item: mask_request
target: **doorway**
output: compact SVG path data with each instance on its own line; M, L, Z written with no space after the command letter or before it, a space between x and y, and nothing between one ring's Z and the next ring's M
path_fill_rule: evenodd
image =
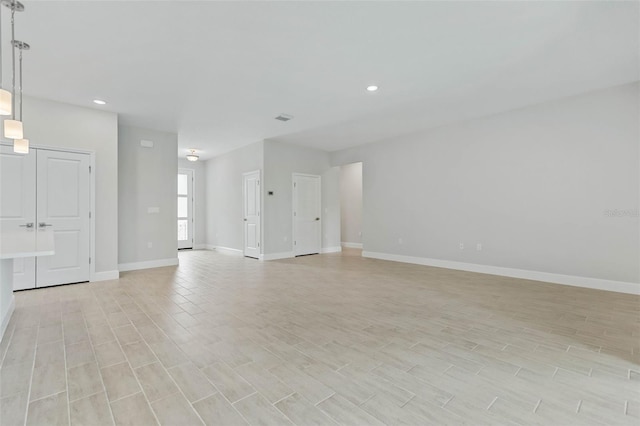
M362 222L363 200L363 162L358 162L344 165L340 167L340 208L341 230L341 244L343 248L354 249L362 249Z
M177 179L178 179L177 190L177 227L178 249L193 249L194 220L193 216L194 194L193 190L194 184L194 171L190 169L179 169Z
M32 148L28 154L15 154L11 146L0 146L0 196L0 226L3 232L49 232L54 234L55 254L51 256L26 258L14 260L14 290L18 290L64 284L89 281L91 274L91 158L89 154L46 149Z
M259 170L243 174L243 189L244 205L243 209L244 239L244 256L259 259L261 255L261 250L260 246L261 240L261 196L260 177L261 173Z
M321 252L321 177L316 175L301 174L293 173L293 245L294 256L317 254Z

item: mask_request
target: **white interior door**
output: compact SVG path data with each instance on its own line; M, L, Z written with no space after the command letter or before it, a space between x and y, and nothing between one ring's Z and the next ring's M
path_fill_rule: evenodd
M320 253L321 247L321 177L313 175L293 174L293 224L294 256Z
M177 186L178 190L177 210L178 224L177 222L178 236L178 249L189 249L193 248L193 230L194 226L193 213L193 205L194 201L193 188L194 183L193 170L185 169L178 169L178 182Z
M244 210L244 255L248 257L260 258L260 246L261 232L260 219L261 201L260 178L260 171L257 171L243 174Z
M2 232L36 232L36 152L32 149L29 154L15 154L11 146L0 146L0 228ZM14 290L34 288L36 284L35 265L35 257L14 259Z
M36 286L38 287L86 281L90 280L90 155L84 154L37 149L37 224L38 232L54 232L55 255L42 257L37 258L36 277Z

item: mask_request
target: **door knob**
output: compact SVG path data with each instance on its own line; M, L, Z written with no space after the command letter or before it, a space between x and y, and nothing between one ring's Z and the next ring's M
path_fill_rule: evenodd
M40 226L41 228L43 227L54 226L51 224L47 224L44 222L40 222L39 224L39 228Z
M20 227L33 228L34 224L33 222L31 222L21 225L19 225Z
M318 217L314 219L317 221L318 221L321 219Z
M244 218L245 223L247 220L247 218Z

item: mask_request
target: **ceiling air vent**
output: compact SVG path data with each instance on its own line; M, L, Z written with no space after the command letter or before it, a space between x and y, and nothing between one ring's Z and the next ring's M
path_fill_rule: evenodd
M286 114L281 114L274 118L277 120L279 120L285 122L290 120L294 117L293 116Z

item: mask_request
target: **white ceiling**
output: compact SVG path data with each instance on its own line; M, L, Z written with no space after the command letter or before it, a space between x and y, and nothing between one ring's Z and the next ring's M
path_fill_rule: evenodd
M639 80L638 2L240 2L92 1L66 2L26 0L27 11L17 16L17 37L33 45L25 58L25 94L117 112L123 123L179 133L180 156L190 147L200 149L205 159L252 142L271 138L328 150L339 149L439 125L596 89ZM273 119L282 112L296 117L287 124ZM108 105L99 108L90 102L95 98L107 99ZM364 88L371 83L381 86L377 93L368 93ZM6 35L7 12L5 8L3 22Z

